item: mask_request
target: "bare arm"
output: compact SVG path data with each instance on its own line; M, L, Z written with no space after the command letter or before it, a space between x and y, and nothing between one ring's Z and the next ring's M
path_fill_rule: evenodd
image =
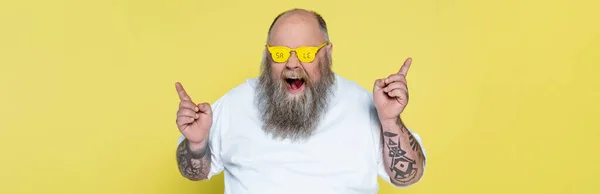
M410 67L412 62L412 58L407 58L399 71L383 79L376 79L373 91L373 98L378 117L381 124L383 142L383 163L392 183L397 186L409 186L419 181L423 174L424 170L424 162L425 158L418 141L405 126L401 120L400 116L408 103L409 97L406 76Z
M185 138L177 147L176 156L178 167L181 174L185 177L191 180L200 180L207 179L211 165L211 151L208 145L208 139L209 131L212 125L212 111L211 106L207 103L203 103L197 104L193 103L191 99L181 84L177 81L176 88L180 101L177 113L176 123L179 130Z
M191 147L187 139L184 139L179 145L177 149L177 161L180 173L185 177L191 180L195 181L207 179L210 170L211 160L211 154L210 147L206 143L199 148L191 148Z
M382 123L383 149L383 159L387 174L388 174L393 184L400 186L407 186L416 183L423 174L424 166L424 155L418 142L404 125L399 117L396 122Z

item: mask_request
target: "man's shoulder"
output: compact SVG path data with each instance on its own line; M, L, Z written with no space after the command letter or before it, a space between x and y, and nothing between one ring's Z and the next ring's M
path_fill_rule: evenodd
M336 95L336 99L344 105L342 107L354 106L358 108L363 111L371 113L375 111L375 108L373 102L373 96L371 91L361 85L356 81L344 78L338 75L336 79L338 82L338 91ZM372 119L371 117L368 118Z
M338 83L339 90L343 93L345 97L355 97L353 98L360 97L366 97L367 99L371 99L372 94L369 90L362 86L356 81L348 79L336 74L336 80Z
M239 95L246 96L253 93L254 93L255 88L258 83L258 78L246 78L244 82L240 83L232 88L232 89L228 91L226 95L237 96L241 96Z
M240 100L244 100L248 98L252 98L254 97L255 89L257 82L257 78L247 78L242 82L230 88L224 95L219 98L219 101L223 101L228 103L239 102Z

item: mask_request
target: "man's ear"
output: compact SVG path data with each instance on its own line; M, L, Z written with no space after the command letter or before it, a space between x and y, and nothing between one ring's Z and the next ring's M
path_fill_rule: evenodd
M326 56L329 61L329 66L332 66L332 53L333 45L334 44L330 43L325 47L326 51L326 55L328 56Z

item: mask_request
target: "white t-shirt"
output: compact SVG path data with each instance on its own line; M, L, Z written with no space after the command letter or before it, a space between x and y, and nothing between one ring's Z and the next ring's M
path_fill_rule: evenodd
M293 143L289 141L276 141L262 130L258 111L254 102L257 78L249 79L244 83L232 89L212 105L213 113L213 123L209 137L209 145L212 152L212 159L209 178L224 171L225 194L319 194L323 193L366 194L377 194L378 188L377 176L391 184L390 178L385 171L382 155L381 129L372 100L372 94L354 82L345 79L335 73L335 83L326 114L311 138L303 143ZM413 133L418 142L422 145L419 134ZM178 141L183 141L183 135ZM426 149L422 148L424 155Z

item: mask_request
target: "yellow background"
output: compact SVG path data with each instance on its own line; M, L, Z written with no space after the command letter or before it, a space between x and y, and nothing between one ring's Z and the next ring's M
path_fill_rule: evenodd
M406 57L414 58L408 79L412 101L403 116L406 124L420 134L428 151L428 168L421 182L407 189L395 190L381 180L381 193L542 193L600 193L597 181L600 170L599 148L600 82L600 16L597 1L552 1L542 0L520 1L439 0L399 1L325 1L198 1L181 0L167 1L77 1L59 0L55 1L1 1L0 9L0 193L109 193L114 194L223 193L223 174L208 182L192 182L180 177L175 160L175 149L179 133L174 122L178 99L173 83L181 81L195 101L213 101L244 80L258 75L260 58L267 30L273 18L282 11L296 7L318 10L327 20L334 45L334 71L371 90L373 80L396 72Z

